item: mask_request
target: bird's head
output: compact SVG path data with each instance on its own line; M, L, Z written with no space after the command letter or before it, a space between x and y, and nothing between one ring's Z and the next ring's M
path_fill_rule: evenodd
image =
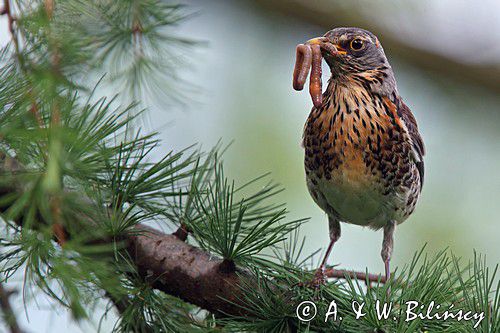
M364 29L351 27L347 28L342 27L328 31L323 37L313 38L306 43L308 44L321 46L321 52L323 57L331 69L333 79L340 81L350 81L355 78L365 80L369 85L373 91L389 95L396 91L396 84L392 69L387 59L381 44L376 36L370 32Z

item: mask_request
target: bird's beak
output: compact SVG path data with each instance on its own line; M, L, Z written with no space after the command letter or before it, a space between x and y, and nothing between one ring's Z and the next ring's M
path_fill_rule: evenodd
M325 37L316 37L318 38L314 38L307 41L306 44L315 45L320 45L326 42L328 42L328 39Z
M325 51L326 51L332 55L344 55L347 53L346 50L339 45L335 43L332 42L329 38L325 37L316 37L318 38L314 38L307 41L306 44L313 45L318 45Z

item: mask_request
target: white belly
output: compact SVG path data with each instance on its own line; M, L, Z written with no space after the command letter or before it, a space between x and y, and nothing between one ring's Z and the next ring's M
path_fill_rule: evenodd
M343 222L379 229L386 225L388 221L393 220L399 223L403 221L403 213L402 209L397 209L406 203L407 193L402 193L392 192L388 195L382 194L385 190L381 184L369 176L371 175L363 176L358 175L354 176L348 173L337 172L332 174L332 178L328 180L324 178L316 180L317 186L308 180L308 187L316 203L328 214L335 214L338 219ZM313 193L313 190L317 193L316 197Z

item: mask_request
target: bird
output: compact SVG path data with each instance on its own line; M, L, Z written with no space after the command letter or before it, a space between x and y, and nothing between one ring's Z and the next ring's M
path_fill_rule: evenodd
M390 263L393 251L395 228L412 214L421 193L424 179L424 143L414 116L399 94L394 73L379 40L372 32L356 27L338 27L319 37L310 40L305 44L321 51L321 56L326 62L331 72L327 87L319 98L313 98L314 105L304 126L302 142L305 154L304 161L307 188L314 201L328 216L330 242L319 267L315 273L315 280L325 282L324 272L326 263L334 245L341 236L341 223L353 224L377 230L383 229L383 237L381 255L384 264L386 281L390 280ZM311 75L311 84L319 79L313 79L315 63Z

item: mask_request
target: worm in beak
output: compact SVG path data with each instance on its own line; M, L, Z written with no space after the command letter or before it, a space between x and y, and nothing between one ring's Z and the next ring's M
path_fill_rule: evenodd
M297 45L296 50L296 59L293 76L293 88L298 91L302 90L304 86L310 70L310 81L309 90L314 106L317 108L321 107L322 103L322 70L321 66L322 58L321 50L322 48L331 53L336 53L337 51L335 45L329 43L327 37L320 37L309 40L304 44Z

